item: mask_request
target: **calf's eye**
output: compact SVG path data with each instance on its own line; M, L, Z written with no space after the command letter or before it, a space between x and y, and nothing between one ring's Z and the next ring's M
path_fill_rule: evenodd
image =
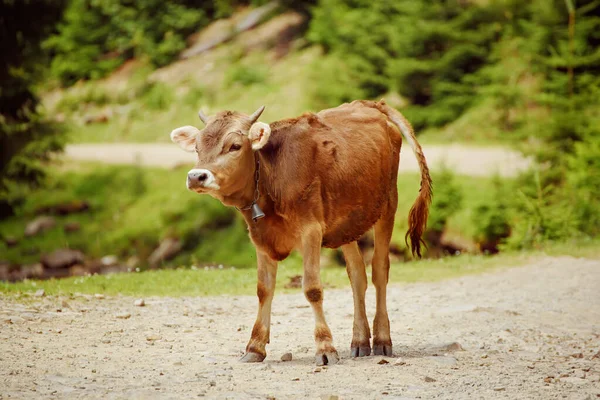
M237 151L241 149L241 145L237 144L232 144L230 148L229 147L229 152Z

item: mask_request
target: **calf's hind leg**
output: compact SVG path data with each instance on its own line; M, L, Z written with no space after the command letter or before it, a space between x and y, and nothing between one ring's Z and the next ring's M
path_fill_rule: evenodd
M351 345L351 357L357 357L367 356L371 354L370 338L371 336L365 308L365 294L367 287L367 280L365 264L356 240L341 247L343 253L346 261L346 270L351 283L353 293L354 307L353 335Z
M389 246L393 229L396 206L396 201L392 200L380 219L375 225L375 241L374 252L372 262L372 281L376 290L376 312L373 324L373 351L375 355L379 355L392 356L392 345L386 299L386 292L389 275L390 262L389 261Z

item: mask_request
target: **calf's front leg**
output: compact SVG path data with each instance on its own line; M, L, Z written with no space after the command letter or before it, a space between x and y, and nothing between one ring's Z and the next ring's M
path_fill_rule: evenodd
M277 262L272 259L267 255L257 249L257 270L258 274L257 293L259 304L257 317L251 333L251 337L247 345L245 354L240 361L245 362L262 362L266 356L266 344L269 343L270 333L270 328L271 306L275 290L277 267Z
M316 226L306 230L302 237L302 250L304 270L303 285L303 290L306 297L312 307L315 319L316 364L319 365L331 365L336 363L339 359L337 352L332 343L332 334L326 322L323 310L323 290L320 278L320 251L322 240L322 234L320 226Z

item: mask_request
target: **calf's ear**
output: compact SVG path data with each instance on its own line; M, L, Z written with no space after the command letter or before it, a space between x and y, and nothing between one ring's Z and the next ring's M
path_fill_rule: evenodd
M184 150L190 152L194 152L196 148L196 139L200 131L196 128L192 126L183 126L172 131L170 135L172 141L180 146Z
M253 151L259 150L265 146L270 138L271 130L269 125L265 123L261 122L255 122L250 128L249 133L249 137Z

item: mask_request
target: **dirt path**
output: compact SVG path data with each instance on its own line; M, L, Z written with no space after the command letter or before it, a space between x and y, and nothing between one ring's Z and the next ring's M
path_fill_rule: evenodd
M499 147L482 148L459 145L440 146L426 145L424 151L430 166L435 169L445 164L459 174L474 176L489 176L497 173L503 176L513 176L529 166L529 161L518 153ZM180 164L192 166L195 161L195 154L187 153L172 144L143 144L122 143L118 144L80 144L68 145L66 149L66 157L74 160L87 161L98 161L110 164L137 164L170 168ZM402 148L400 173L418 172L418 164L408 145Z
M21 305L15 298L0 298L0 398L90 398L107 399L191 398L195 397L245 399L333 398L348 399L469 398L594 399L600 397L600 262L567 257L539 259L530 265L441 282L390 286L388 300L395 357L380 365L381 357L349 358L352 318L352 303L350 289L328 290L325 294L326 313L342 360L339 365L316 369L313 364L312 313L301 293L276 296L273 308L271 344L264 364L240 364L237 360L249 336L255 313L255 297L171 298L147 298L145 307L134 307L134 299L125 297L98 299L92 296L34 298ZM371 320L375 295L369 286L367 309ZM282 353L293 352L293 362L280 362ZM452 342L461 344L463 352L444 345Z

